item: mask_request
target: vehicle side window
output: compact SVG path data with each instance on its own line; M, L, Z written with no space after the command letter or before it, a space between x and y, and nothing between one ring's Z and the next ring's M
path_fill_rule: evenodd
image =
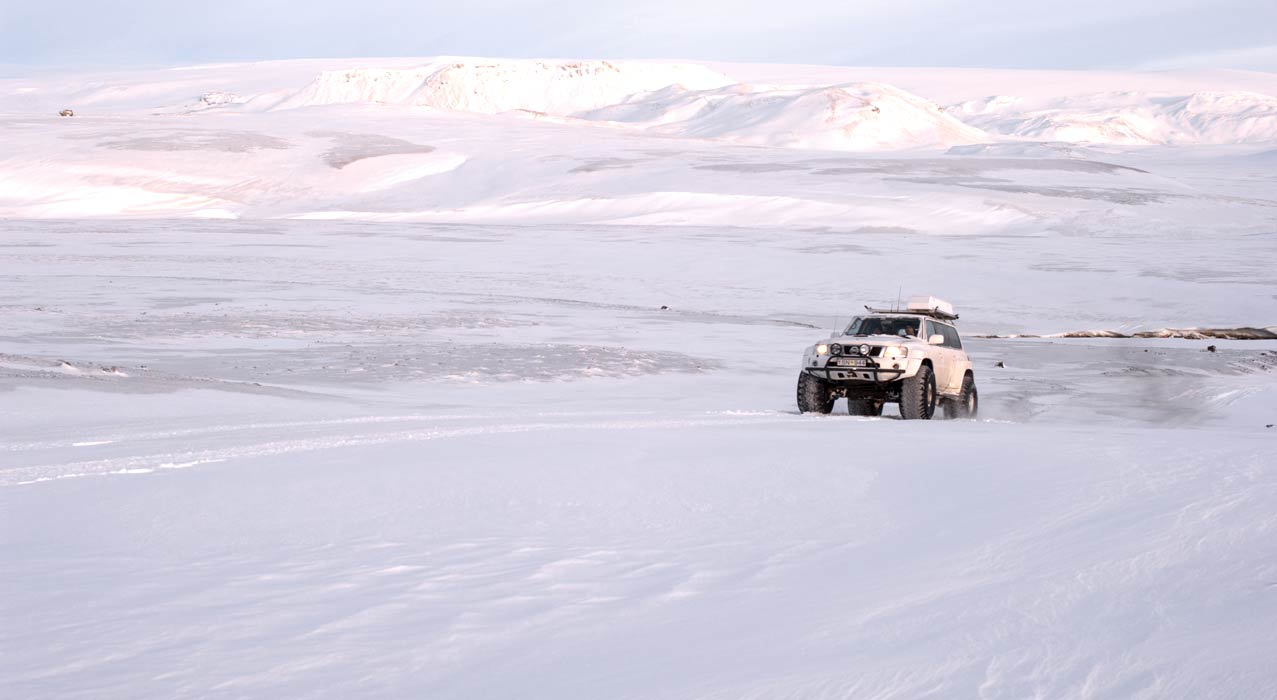
M924 341L929 339L933 335L940 334L935 325L932 321L928 320L925 323L925 332L923 336Z
M959 335L954 327L941 324L939 327L942 334L945 338L944 347L962 350L962 346Z

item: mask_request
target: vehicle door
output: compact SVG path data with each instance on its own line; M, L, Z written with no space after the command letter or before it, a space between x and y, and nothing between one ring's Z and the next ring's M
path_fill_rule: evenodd
M952 369L954 363L951 349L943 345L929 345L928 356L932 358L932 362L936 377L937 390L941 393L951 393L950 388ZM927 319L925 330L924 341L928 341L934 335L944 335L942 324Z
M942 392L954 394L961 390L961 386L965 373L963 359L965 353L958 333L955 327L948 324L938 324L941 332L945 339L944 347L947 351L948 358L948 382Z

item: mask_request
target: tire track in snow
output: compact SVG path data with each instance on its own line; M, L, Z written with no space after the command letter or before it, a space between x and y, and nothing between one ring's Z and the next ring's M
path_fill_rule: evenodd
M634 430L748 426L788 422L799 419L796 415L781 413L759 413L700 419L607 421L486 425L451 429L434 428L373 433L361 433L306 439L286 439L231 447L194 450L0 469L0 486L15 486L80 477L151 473L163 469L178 469L231 460L404 442L417 442L478 436L569 430Z
M458 414L446 415L363 416L359 417L306 421L297 421L220 425L152 432L143 432L128 434L107 434L72 439L18 443L0 443L0 451L16 452L91 446L152 440L201 436L234 432L347 425L470 420L502 420L510 416L498 414ZM591 414L586 412L538 413L542 417L577 417ZM629 415L644 415L637 413Z

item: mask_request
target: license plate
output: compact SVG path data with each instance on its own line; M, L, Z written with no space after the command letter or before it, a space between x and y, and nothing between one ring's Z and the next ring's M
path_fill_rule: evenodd
M839 366L852 367L865 367L869 365L867 359L861 358L844 358L838 361Z

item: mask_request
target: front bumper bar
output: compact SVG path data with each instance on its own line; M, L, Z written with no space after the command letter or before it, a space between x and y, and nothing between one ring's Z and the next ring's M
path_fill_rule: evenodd
M900 369L884 368L874 363L864 367L844 367L840 366L808 367L803 370L818 378L832 383L845 382L863 382L886 383L898 379L906 373L907 369Z

